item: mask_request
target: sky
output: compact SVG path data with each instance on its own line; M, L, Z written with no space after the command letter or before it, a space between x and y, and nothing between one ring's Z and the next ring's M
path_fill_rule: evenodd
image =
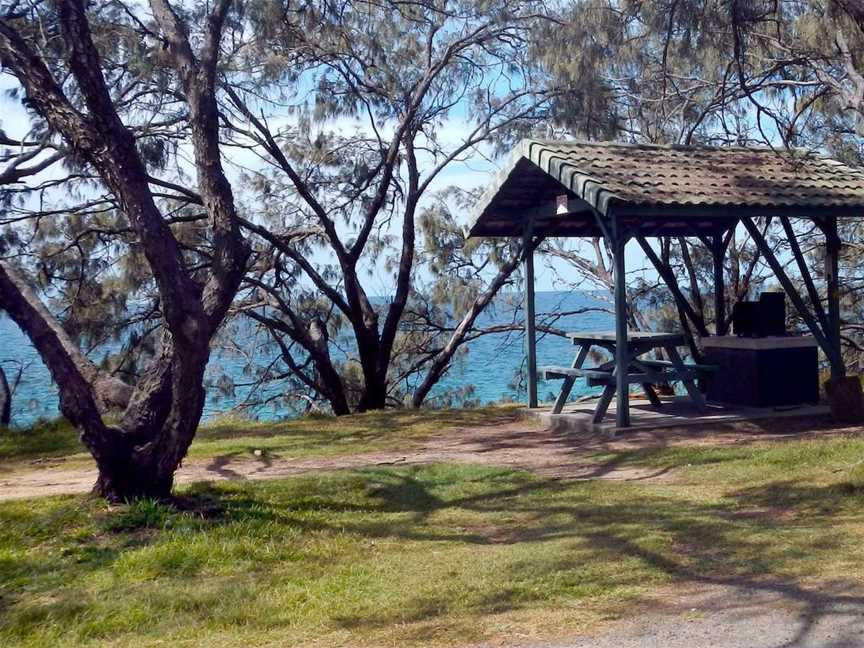
M468 190L488 185L507 159L507 155L490 160L490 151L486 150L467 155L465 159L451 163L435 180L426 195L426 202L435 191L453 185ZM19 98L10 97L10 90L17 87L17 81L8 75L0 74L0 126L11 137L20 138L25 136L29 127L28 118ZM539 254L535 261L535 284L538 291L560 290L564 288L562 281L578 279L563 261L544 258ZM438 139L446 145L456 145L469 133L471 126L463 111L459 111L441 126ZM226 152L226 172L234 185L240 181L240 167L256 168L261 166L252 153L235 148ZM375 267L366 280L368 294L387 295L393 291L392 276L379 267ZM656 276L638 245L631 243L627 249L628 271L652 277ZM345 133L365 130L366 126L360 121L342 118L328 121L315 127L325 130ZM329 258L325 250L316 253L315 262L325 262ZM290 124L289 118L276 118L270 121L277 126ZM460 225L467 226L470 219L470 212L459 215ZM33 180L43 180L60 171L50 169ZM398 236L400 224L395 222L390 225L393 234ZM189 163L188 170L190 177L194 177L194 169ZM420 162L422 168L424 161L421 157ZM190 151L186 156L191 159Z

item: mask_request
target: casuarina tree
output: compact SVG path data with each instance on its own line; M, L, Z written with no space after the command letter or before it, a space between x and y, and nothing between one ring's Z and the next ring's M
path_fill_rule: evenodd
M255 153L245 185L257 213L252 228L257 254L240 311L270 332L278 360L269 374L289 379L337 414L377 409L396 403L422 403L472 329L477 316L518 266L519 246L472 244L455 231L451 212L437 208L451 172L467 160L488 157L545 118L554 89L535 83L526 45L530 29L545 13L544 3L533 0L377 2L364 1L321 3L314 10L282 2L259 2L249 11L256 26L245 49L254 61L247 76L228 80L224 110L234 145ZM449 293L435 292L445 282Z
M128 231L144 260L155 287L161 324L159 342L151 361L132 387L104 374L82 351L36 294L29 279L10 260L0 261L0 306L29 337L58 384L61 413L80 430L82 440L95 459L100 474L94 491L110 500L169 496L174 474L195 435L205 402L203 379L212 337L220 326L239 287L249 253L239 226L235 200L221 160L216 81L223 37L232 12L232 0L219 0L211 5L174 7L166 0L152 0L147 11L139 4L88 6L84 0L56 0L50 3L5 3L0 16L0 64L17 79L35 116L45 121L45 139L59 141L69 164L93 174L128 224ZM159 179L152 176L137 138L150 116L133 108L132 98L163 96L183 106L173 121L188 142L203 213L203 237L207 242L206 253L186 251L160 204ZM162 71L158 94L141 80L143 65ZM120 412L109 417L104 413L112 408Z

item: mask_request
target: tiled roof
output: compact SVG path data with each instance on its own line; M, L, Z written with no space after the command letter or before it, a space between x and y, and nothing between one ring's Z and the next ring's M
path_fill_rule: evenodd
M476 211L477 221L496 217L492 212L524 208L523 199L546 200L554 197L555 191L582 199L603 214L612 209L640 207L746 208L844 208L864 211L864 171L803 151L777 151L767 148L722 148L633 145L611 143L523 140L516 148L493 184L480 200ZM543 190L531 189L544 184Z

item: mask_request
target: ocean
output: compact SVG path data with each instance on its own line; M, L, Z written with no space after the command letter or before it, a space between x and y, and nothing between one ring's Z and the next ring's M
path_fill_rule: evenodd
M516 387L524 362L524 338L520 331L484 335L467 344L467 353L461 355L430 396L434 399L454 390L465 391L470 402L478 404L524 399L524 394ZM21 378L13 394L12 425L24 428L41 419L50 419L59 416L57 390L47 369L28 340L8 317L0 316L0 360L11 383L20 372ZM230 344L214 348L208 373L208 398L204 413L205 421L229 413L247 400L249 377L247 355L251 353L258 363L268 360L251 348L255 338L241 333ZM538 322L549 313L569 313L586 309L602 309L607 306L596 294L584 292L540 292L535 296ZM554 328L566 331L608 330L613 327L612 315L601 310L591 310L561 316L554 324ZM538 364L569 364L576 350L566 338L538 333ZM522 297L512 294L502 294L483 315L478 325L483 326L521 322L520 315L513 310ZM277 420L297 416L297 409L275 402L243 410L243 415L262 420ZM540 400L551 400L559 383L539 383ZM574 390L574 397L588 392L580 380ZM91 356L98 362L106 349L97 349ZM274 394L275 386L268 391Z

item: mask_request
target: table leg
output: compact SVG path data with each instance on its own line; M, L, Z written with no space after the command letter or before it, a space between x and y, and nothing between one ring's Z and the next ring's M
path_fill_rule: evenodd
M700 412L705 410L706 406L704 398L700 391L693 380L688 379L682 381L690 397ZM665 349L675 369L680 375L684 375L687 370L680 355L674 346L664 346Z
M554 403L552 410L552 414L560 414L568 399L573 386L575 382L576 377L572 376L565 377L560 391Z
M614 381L605 386L603 391L596 405L592 420L596 425L602 422L617 390L617 383ZM612 375L615 376L615 362L613 361L602 366L613 366ZM606 349L611 350L614 359L615 352L614 349Z
M553 406L552 414L560 414L568 399L576 379L576 376L567 376L564 380L560 391ZM571 366L571 368L577 369L582 367L590 349L590 345L582 345L578 353Z
M609 384L605 386L601 396L596 406L593 418L593 423L601 423L616 392L616 388L615 384Z
M648 399L653 406L658 408L662 406L662 402L659 398L651 383L642 383L642 387L645 394ZM647 372L649 369L638 360L634 359L632 362L632 366L639 370Z

